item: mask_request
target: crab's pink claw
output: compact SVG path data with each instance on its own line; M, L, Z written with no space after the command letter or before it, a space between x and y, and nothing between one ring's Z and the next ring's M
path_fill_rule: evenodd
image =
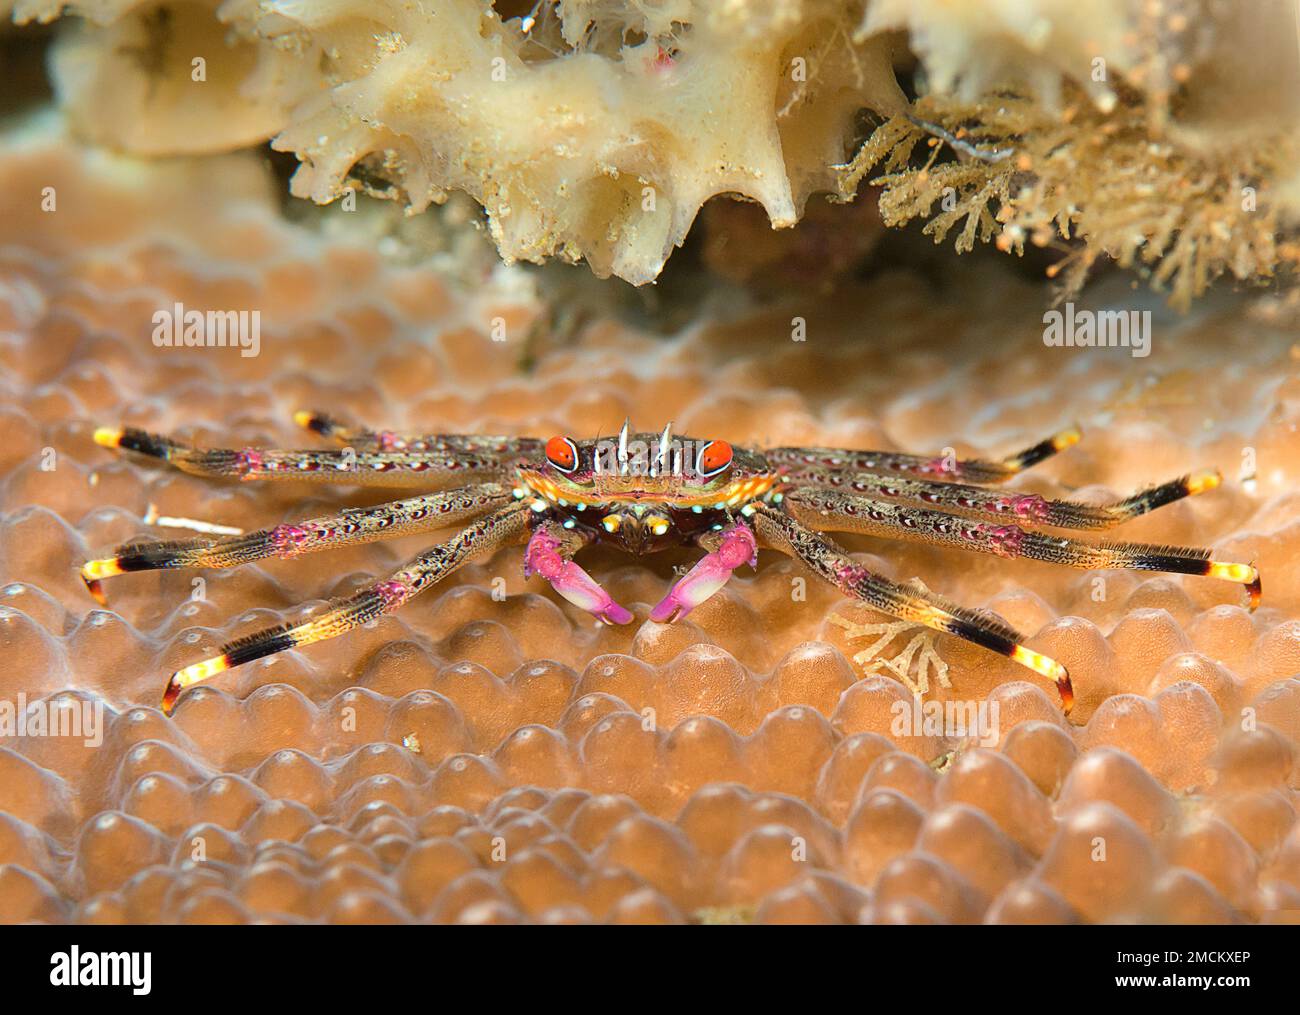
M685 616L723 587L735 569L746 563L757 566L757 544L753 533L746 525L737 523L725 531L718 549L702 558L688 573L675 583L668 593L653 609L649 618L658 623L668 623Z
M568 601L590 613L605 624L627 624L633 619L633 615L616 601L588 574L578 565L559 554L560 540L546 530L538 528L532 535L524 556L524 569L526 578L536 574L546 579L558 593Z

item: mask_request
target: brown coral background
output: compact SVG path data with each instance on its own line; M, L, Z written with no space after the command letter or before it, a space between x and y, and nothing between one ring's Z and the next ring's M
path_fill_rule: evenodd
M109 724L102 747L53 736L0 740L0 919L8 921L686 921L837 922L1294 921L1300 913L1300 559L1300 320L1284 298L1221 292L1181 318L1121 286L1091 298L1155 311L1152 356L1043 345L1044 290L983 261L932 279L904 271L742 315L706 314L666 339L599 312L566 331L547 327L565 311L491 274L464 288L437 268L386 257L379 245L284 221L260 163L244 156L136 167L38 135L18 141L0 160L0 190L14 205L0 224L0 381L3 385L0 622L3 695L106 702ZM871 566L1000 614L1071 669L1080 704L1067 724L1049 687L1012 664L949 638L936 642L953 683L932 697L999 702L996 743L893 734L890 707L910 692L851 660L864 646L828 617L880 621L772 553L680 624L603 628L522 573L519 549L466 569L401 612L353 635L238 669L184 696L173 720L156 708L166 675L231 638L301 614L419 552L418 538L206 575L200 600L188 572L138 574L107 582L110 609L96 609L75 572L80 562L134 536L167 534L141 520L156 513L255 528L377 496L293 485L218 485L111 456L90 441L94 424L127 422L221 446L310 443L288 420L305 406L401 429L589 435L633 422L756 445L797 442L1004 454L1077 419L1085 442L1014 484L1033 493L1103 498L1210 464L1225 470L1226 486L1125 526L1124 538L1212 546L1263 571L1264 607L1250 615L1238 586L1202 579L1127 573L1083 573L867 539L845 540ZM262 310L262 353L153 347L150 315L176 303ZM596 552L589 568L642 619L690 552L641 561ZM43 187L57 193L57 210L41 210Z

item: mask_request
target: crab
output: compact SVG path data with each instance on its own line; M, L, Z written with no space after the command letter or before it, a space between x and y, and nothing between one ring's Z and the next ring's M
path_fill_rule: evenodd
M182 692L240 664L337 636L398 609L469 561L524 542L524 572L547 580L560 596L607 624L627 624L635 618L573 559L586 545L608 544L638 556L686 544L705 552L649 613L649 620L666 624L685 616L722 588L737 568L757 565L759 546L786 552L848 596L901 621L955 635L1013 660L1054 683L1067 716L1075 698L1069 675L1061 663L1029 648L1018 633L995 616L957 606L917 582L898 582L871 572L822 531L861 533L1088 569L1135 569L1206 576L1243 584L1253 611L1261 596L1260 572L1252 565L1214 560L1210 550L1125 542L1087 542L1038 529L1102 530L1221 483L1218 470L1197 471L1111 503L1095 505L999 489L997 485L1078 442L1081 432L1073 427L998 461L820 447L746 448L663 432L634 432L626 421L617 438L587 440L469 435L410 435L359 428L319 413L299 411L294 418L306 430L344 445L338 450L201 449L135 428L99 428L96 443L164 461L187 473L218 479L322 482L424 490L414 497L236 535L129 544L80 568L87 589L103 605L103 579L131 572L176 568L224 568L460 525L458 534L301 623L276 626L227 644L219 654L174 672L163 693L162 710L171 715Z

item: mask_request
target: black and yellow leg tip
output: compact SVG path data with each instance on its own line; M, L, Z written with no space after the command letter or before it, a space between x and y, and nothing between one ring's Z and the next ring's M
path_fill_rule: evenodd
M1195 495L1218 488L1222 482L1222 473L1218 468L1199 471L1188 476L1183 482L1184 491L1188 495Z
M1249 599L1249 612L1255 612L1259 605L1262 598L1262 582L1258 570L1256 570L1254 580L1247 584L1247 588Z
M1067 717L1071 714L1075 701L1072 683L1067 671L1056 682L1062 708L1063 715Z
M1049 442L1053 451L1060 452L1074 446L1082 440L1082 428L1076 425L1062 430L1050 438Z
M216 675L225 671L235 664L230 659L229 653L223 653L175 672L170 679L163 695L161 707L164 714L170 716L173 712L180 694L185 688L207 680Z
M1082 429L1076 425L1062 430L1036 445L1004 461L1004 466L1012 472L1019 472L1029 468L1078 443L1082 438Z
M132 427L97 427L93 434L94 442L103 447L134 452L155 458L168 459L181 447L167 438Z
M1262 582L1260 573L1254 565L1211 561L1207 564L1205 572L1206 576L1237 582L1245 586L1249 599L1249 611L1254 612L1262 599Z
M93 439L96 444L108 448L119 448L124 432L121 427L97 427L93 434Z
M81 567L79 574L92 597L102 606L107 606L106 596L103 590L102 583L103 579L124 573L116 557L88 561Z
M1063 714L1068 716L1074 707L1074 693L1070 676L1065 666L1047 656L1029 649L1021 645L1016 645L1010 654L1010 658L1054 682L1059 694Z
M107 599L100 581L88 578L83 573L81 577L89 593L101 607L107 607Z
M340 426L337 421L321 413L305 410L298 410L293 415L293 419L296 425L303 429L323 437L330 437L340 430Z
M168 716L172 715L181 692L183 688L177 683L174 674L164 692L161 703L161 708L164 715Z

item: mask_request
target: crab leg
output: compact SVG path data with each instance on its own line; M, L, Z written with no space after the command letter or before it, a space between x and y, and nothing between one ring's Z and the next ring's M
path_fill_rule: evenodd
M173 673L165 691L161 705L165 715L172 712L181 691L236 666L277 653L341 635L376 618L396 611L414 596L453 573L471 559L491 553L504 546L521 541L528 529L529 506L515 501L472 523L455 537L422 554L384 580L378 581L346 598L333 602L326 611L300 624L276 626L225 645L219 654Z
M1123 569L1156 571L1206 576L1241 583L1248 590L1251 610L1257 607L1262 590L1258 570L1252 565L1211 560L1211 550L1124 542L1089 543L1028 530L1013 524L990 524L927 509L907 507L833 491L805 489L791 492L784 501L790 513L816 528L908 539L998 555L1002 557L1032 559L1084 569Z
M497 484L484 484L362 508L345 510L341 513L232 536L160 542L129 543L119 547L111 557L88 561L81 569L81 576L97 602L106 603L100 581L119 574L160 569L233 567L271 557L288 558L311 552L361 544L456 525L510 501L510 491Z
M160 435L132 428L98 428L93 437L100 446L127 450L166 461L183 472L206 477L247 480L259 479L312 481L359 485L397 487L404 486L439 487L504 478L508 464L498 457L458 452L370 452L347 449L340 450L218 449L199 450Z
M1034 494L1008 493L976 486L928 481L866 472L848 472L822 468L794 469L782 478L790 486L826 488L872 497L916 501L950 510L997 518L1010 518L1053 527L1073 529L1103 529L1112 527L1188 496L1215 489L1223 479L1217 470L1202 470L1139 492L1118 502L1098 505L1047 499Z
M542 450L545 442L532 438L493 436L441 434L421 435L384 430L376 431L356 426L319 412L299 411L294 414L294 421L306 430L358 450L391 452L395 451L484 455L507 460L535 455Z
M536 574L546 579L563 598L590 613L604 624L627 624L633 619L633 615L616 601L584 570L570 558L591 540L587 537L549 521L541 524L533 532L524 556L525 578Z
M900 584L871 572L852 559L843 548L781 509L760 503L752 518L763 543L788 553L847 594L884 613L940 631L950 633L1005 656L1055 682L1065 714L1073 708L1073 690L1068 673L1063 665L1024 646L1020 634L1000 621L956 605L916 585Z
M993 484L1000 483L1075 444L1082 438L1078 427L1070 427L1002 461L991 461L940 456L921 456L889 451L871 451L814 447L784 447L763 451L764 456L774 465L798 468L808 466L841 470L894 473L932 479L937 478L963 480L975 483Z
M736 522L728 528L713 534L708 541L717 547L696 563L689 572L675 583L667 594L652 610L649 618L657 623L670 623L685 616L722 588L737 568L747 563L752 567L757 566L757 544L753 531L744 522Z

